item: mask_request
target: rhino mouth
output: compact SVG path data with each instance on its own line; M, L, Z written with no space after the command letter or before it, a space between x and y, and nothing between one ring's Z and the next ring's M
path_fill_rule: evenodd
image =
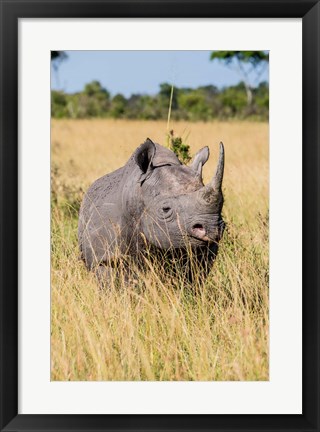
M198 223L198 224L193 225L193 226L190 231L190 236L195 239L201 242L202 243L217 243L221 240L223 233L225 224L222 220L220 224L219 222L219 226L215 229L213 233L208 233L206 229L203 225Z
M207 234L206 230L202 224L195 224L191 229L191 236L195 238L203 241L208 242L211 240L209 236Z

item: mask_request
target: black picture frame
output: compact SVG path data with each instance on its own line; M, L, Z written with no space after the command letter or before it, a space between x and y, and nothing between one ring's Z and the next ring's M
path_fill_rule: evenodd
M319 351L319 261L319 183L320 61L320 3L314 0L202 0L198 1L178 0L125 0L111 1L105 0L61 1L0 0L1 24L1 150L0 228L1 326L0 331L1 341L0 426L2 431L138 431L205 431L319 431ZM242 18L302 18L303 28L303 325L303 413L299 415L61 415L18 415L18 79L18 18L64 18L122 17L133 18L170 17L185 18L189 17Z

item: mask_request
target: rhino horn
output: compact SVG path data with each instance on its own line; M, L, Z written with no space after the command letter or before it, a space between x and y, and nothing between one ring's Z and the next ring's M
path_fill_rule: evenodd
M223 143L220 143L220 150L219 159L215 174L211 181L198 192L200 201L204 202L207 205L211 206L219 202L220 202L222 196L221 191L222 182L223 178L224 164L224 148Z
M191 168L196 172L198 176L202 177L202 168L203 166L207 161L209 157L209 148L206 146L198 151L194 157L192 162L190 165Z
M218 164L216 170L216 172L214 176L209 184L213 189L216 193L221 191L223 177L224 169L224 146L222 142L220 142L220 148Z

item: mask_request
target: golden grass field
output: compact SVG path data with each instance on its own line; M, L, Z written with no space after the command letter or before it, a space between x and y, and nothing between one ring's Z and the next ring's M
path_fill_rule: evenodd
M185 380L269 380L268 350L269 338L269 246L268 207L269 167L268 124L251 122L218 122L198 123L172 122L170 128L190 145L192 154L207 144L212 154L204 169L205 183L213 176L217 160L219 140L225 143L226 161L223 188L225 199L223 215L227 228L211 273L205 284L198 284L195 294L184 288L182 283L159 279L159 268L153 268L145 274L141 274L144 289L127 286L116 288L112 286L104 293L99 292L95 277L87 271L79 257L77 241L77 212L84 192L95 179L124 165L134 150L148 137L162 145L166 142L166 121L90 120L52 120L52 142L51 163L52 167L51 292L51 380L115 380L119 381L148 380L156 381Z

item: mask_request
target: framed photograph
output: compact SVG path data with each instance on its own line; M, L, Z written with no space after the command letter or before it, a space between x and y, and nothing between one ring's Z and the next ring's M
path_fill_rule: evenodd
M132 430L319 430L319 328L318 324L319 200L319 29L320 7L318 1L148 2L75 2L43 1L39 3L1 1L1 132L1 431Z

